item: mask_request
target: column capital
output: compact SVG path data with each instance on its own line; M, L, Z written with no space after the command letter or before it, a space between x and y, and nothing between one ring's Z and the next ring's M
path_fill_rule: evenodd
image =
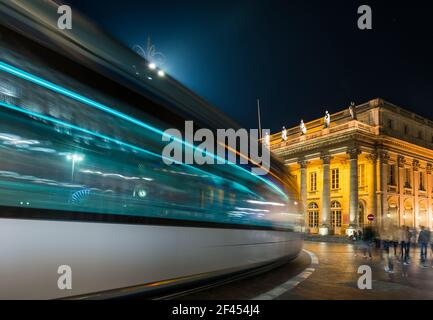
M332 159L331 155L327 153L322 153L320 157L321 161L322 159L323 164L330 164L331 159Z
M405 160L404 156L399 155L397 159L398 165L401 169L402 168L404 167L406 163L406 158Z
M361 151L359 147L352 147L347 150L347 153L352 161L352 159L357 159L359 154L361 154Z
M378 157L377 153L375 152L371 152L373 153L369 153L367 156L367 160L371 161L374 164L376 161Z
M390 158L390 157L387 151L380 151L379 153L378 151L379 158L382 164L387 164Z
M433 165L430 163L428 163L426 167L426 170L427 174L432 174L433 169Z
M303 159L299 159L298 162L299 166L300 164L301 169L306 169L309 162L307 160Z
M419 161L415 159L414 161L413 159L413 169L414 171L418 171L420 167L420 165Z

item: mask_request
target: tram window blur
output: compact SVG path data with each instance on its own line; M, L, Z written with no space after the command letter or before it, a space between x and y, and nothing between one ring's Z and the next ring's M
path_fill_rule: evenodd
M160 137L122 119L61 94L47 89L0 70L0 103L0 190L0 205L7 206L108 214L155 217L276 227L291 229L297 222L297 218L291 218L295 211L282 196L260 181L252 182L247 174L229 169L224 175L218 166L206 167L206 171L198 167L176 165L166 166L158 157L162 144ZM58 81L57 85L69 88L81 88L80 93L107 102L113 101L113 105L127 110L134 108L125 102L112 99L108 92L100 92L84 85L47 65L36 65L31 52L19 53L7 42L8 36L0 39L0 60L16 66L24 66L41 76L46 73ZM91 74L81 76L91 78ZM144 112L141 118L147 118Z

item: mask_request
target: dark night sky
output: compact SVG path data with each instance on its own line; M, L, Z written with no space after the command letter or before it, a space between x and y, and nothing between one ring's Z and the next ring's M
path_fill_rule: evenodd
M171 75L215 105L245 127L257 127L256 112L256 98L261 97L263 125L273 131L298 124L300 118L310 120L323 115L325 108L332 113L348 106L351 100L360 103L376 97L381 97L410 110L433 119L433 12L430 2L411 1L401 5L394 1L355 1L221 0L144 1L140 0L65 0L73 8L83 13L130 47L137 43L145 47L148 35L166 58L165 70ZM357 7L368 3L373 9L373 30L363 31L357 28Z

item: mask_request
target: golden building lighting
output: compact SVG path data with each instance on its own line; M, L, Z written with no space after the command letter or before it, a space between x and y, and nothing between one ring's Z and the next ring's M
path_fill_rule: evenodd
M363 104L350 107L339 112L305 123L305 128L297 126L271 136L270 145L271 151L282 159L296 177L303 202L306 229L311 233L329 234L350 234L354 230L370 223L379 224L389 219L391 223L413 227L432 226L433 185L432 176L433 152L433 122L381 99L375 99Z

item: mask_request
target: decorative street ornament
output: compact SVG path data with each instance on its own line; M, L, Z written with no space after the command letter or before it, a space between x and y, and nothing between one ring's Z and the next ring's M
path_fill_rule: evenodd
M303 119L301 119L300 127L301 135L305 135L307 133L307 129L303 121Z
M357 116L356 112L355 103L353 102L351 102L349 109L349 110L352 120L357 120Z
M150 37L149 37L147 42L147 46L145 50L141 45L134 45L132 49L138 54L149 62L149 63L159 67L160 69L165 63L165 58L164 54L158 51L156 51L156 47L152 43Z
M329 128L330 126L330 121L331 121L329 112L327 110L325 113L324 122L324 126L325 128Z
M287 134L287 130L283 125L282 136L282 140L287 141L288 139Z

